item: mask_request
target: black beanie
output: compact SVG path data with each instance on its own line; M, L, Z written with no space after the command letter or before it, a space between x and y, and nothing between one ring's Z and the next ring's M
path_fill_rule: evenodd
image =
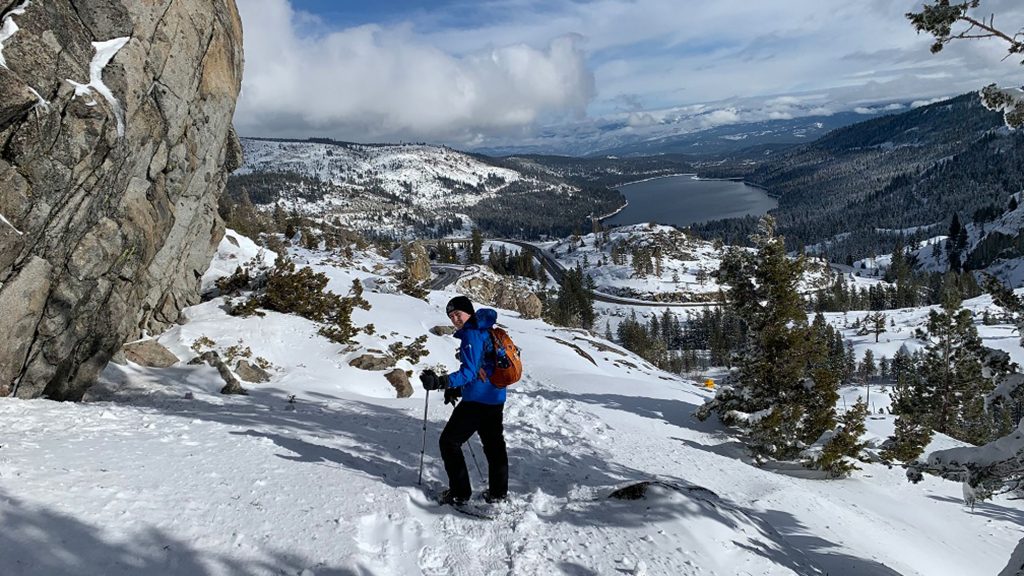
M465 296L460 295L453 298L446 304L446 315L450 315L453 311L458 310L463 311L470 315L474 315L474 309L470 300Z

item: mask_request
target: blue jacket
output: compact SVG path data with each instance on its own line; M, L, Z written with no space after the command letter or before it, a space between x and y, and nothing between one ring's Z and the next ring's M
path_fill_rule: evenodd
M494 372L494 357L485 353L494 350L489 331L495 323L497 315L495 310L481 307L454 335L461 341L460 350L461 365L459 370L448 375L449 388L462 388L462 400L494 405L503 404L506 399L506 389L498 388L479 378L479 371L482 367L487 376Z

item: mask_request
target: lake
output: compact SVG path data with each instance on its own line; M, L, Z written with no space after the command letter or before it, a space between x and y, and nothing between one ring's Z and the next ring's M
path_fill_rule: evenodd
M691 175L682 175L660 178L621 186L619 189L629 203L627 207L614 216L603 221L607 225L623 225L651 222L682 227L711 220L764 214L778 206L778 202L762 190L737 181L723 180L700 180Z

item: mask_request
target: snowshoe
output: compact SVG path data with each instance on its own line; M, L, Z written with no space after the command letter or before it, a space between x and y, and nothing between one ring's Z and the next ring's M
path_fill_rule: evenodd
M503 503L508 501L508 497L507 493L503 495L492 495L490 491L488 490L483 492L483 500L489 504Z
M445 490L438 494L436 499L440 505L451 505L460 506L464 505L469 501L469 497L463 497L455 494L450 490Z
M474 504L467 498L459 498L452 494L451 490L445 490L439 493L428 492L429 496L440 505L449 507L453 510L461 514L474 518L486 520L492 520L493 516L483 507Z

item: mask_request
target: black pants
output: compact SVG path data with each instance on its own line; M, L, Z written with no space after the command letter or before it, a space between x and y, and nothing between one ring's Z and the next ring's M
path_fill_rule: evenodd
M439 444L441 454L449 480L449 486L454 496L468 499L472 493L469 476L461 446L475 433L479 434L488 464L489 480L488 490L491 496L502 497L507 494L508 484L508 460L505 440L503 434L503 404L497 405L484 404L476 402L462 401L455 408L440 437Z

